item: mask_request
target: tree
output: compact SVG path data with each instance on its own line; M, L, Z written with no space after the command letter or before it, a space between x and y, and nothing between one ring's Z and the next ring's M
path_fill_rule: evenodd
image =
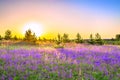
M90 40L93 40L93 36L94 35L90 34Z
M30 41L32 38L32 31L30 29L26 31L25 34L25 40L26 40Z
M15 40L18 40L17 36L16 35L12 38Z
M57 38L58 36L58 41L61 41L61 35L59 33L58 35Z
M94 41L93 36L94 35L90 34L90 38L89 43L91 44L95 44L95 39Z
M79 33L77 33L76 38L77 36L76 43L80 43L81 41L81 37Z
M46 42L48 40L44 37L43 36L43 41Z
M69 42L68 34L64 33L63 38L62 38L64 43Z
M37 38L35 34L36 33L33 33L32 38L33 42L36 42Z
M120 34L117 34L116 36L116 40L120 40Z
M11 38L11 31L10 30L6 30L5 34L5 38L6 40L10 40Z
M25 38L24 39L28 41L33 41L34 43L37 39L35 33L32 34L32 31L30 29L26 31L25 34Z
M102 40L100 35L99 34L98 32L95 36L95 42L96 44L100 44L100 45L104 44L103 40Z
M95 34L95 38L97 41L101 40L101 35L100 37L99 33L97 33Z
M57 39L56 43L58 46L61 42L61 35L59 33L57 36L58 40Z
M0 40L2 40L2 36L0 34Z

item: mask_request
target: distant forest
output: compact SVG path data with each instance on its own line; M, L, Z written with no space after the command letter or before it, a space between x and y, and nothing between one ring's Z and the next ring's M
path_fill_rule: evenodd
M69 34L64 33L63 35L59 34L57 35L55 39L48 39L44 37L45 38L37 37L35 33L33 33L30 29L26 31L24 37L22 38L18 38L17 35L14 35L13 37L12 32L11 30L6 30L5 32L5 36L1 36L0 34L0 41L5 40L17 40L15 41L19 40L28 42L32 42L36 43L36 41L47 42L47 41L51 42L55 42L58 46L59 45L62 43L67 43L74 42L78 44L81 43L83 44L84 43L95 45L97 44L98 45L110 44L115 45L120 45L120 34L116 34L115 38L109 39L102 39L100 34L98 33L94 34L96 35L90 34L90 35L89 39L83 39L79 33L76 34L76 38L75 39L71 39L69 38Z

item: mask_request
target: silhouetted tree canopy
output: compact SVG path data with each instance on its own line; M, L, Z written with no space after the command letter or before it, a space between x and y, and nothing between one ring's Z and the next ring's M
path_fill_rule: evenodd
M81 43L81 36L78 32L76 36L77 37L76 42L77 43Z
M61 35L59 34L56 36L58 37L58 41L61 41Z
M90 40L93 40L93 36L94 35L90 34Z
M63 35L63 39L62 37L64 43L69 42L69 39L68 34L64 33Z
M11 31L10 30L6 30L5 33L5 38L6 40L10 40L11 38Z
M61 35L59 34L58 33L57 38L56 44L59 45L61 42Z
M2 40L2 36L0 34L0 40Z
M101 35L98 33L95 34L95 36L94 38L92 34L91 33L89 39L84 40L82 39L80 34L78 33L76 34L76 38L74 39L69 39L69 35L65 33L64 33L62 37L59 33L57 36L57 39L56 37L53 39L48 39L44 37L42 38L39 37L38 41L39 40L40 41L44 41L44 42L48 41L52 42L56 42L56 43L59 47L59 43L61 46L61 42L62 44L65 43L70 42L83 43L87 43L85 42L92 44L100 44L101 45L108 42L108 41L109 40L103 39L101 39ZM11 40L9 39L14 40L19 40L17 39L22 40L24 40L32 42L36 42L37 40L37 38L35 34L36 33L33 33L29 28L25 33L25 37L23 38L17 38L16 34L13 38L11 34L12 32L10 30L6 30L5 32L5 36L2 38L1 34L0 36L0 40L4 39L7 40ZM120 34L117 34L115 39L111 39L111 41L112 41L120 40ZM118 42L120 41L116 42L114 43L116 44L120 43ZM110 39L109 41L110 42ZM114 42L111 42L112 43Z
M120 34L117 34L116 36L116 40L120 40Z
M102 40L100 35L99 34L98 32L95 36L95 42L96 44L100 44L100 45L104 44L103 40Z
M99 33L96 33L95 38L97 41L101 40L101 35L100 37Z
M32 31L30 29L26 31L25 34L25 38L24 39L28 41L36 41L37 39L35 33L32 33Z
M89 43L91 44L95 44L95 41L92 34L90 34L90 38Z

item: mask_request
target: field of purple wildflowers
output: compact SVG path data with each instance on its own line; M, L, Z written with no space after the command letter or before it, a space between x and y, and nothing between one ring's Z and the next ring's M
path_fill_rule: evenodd
M0 80L120 80L120 50L119 46L110 46L105 45L101 46L93 45L77 45L73 47L56 48L48 47L32 47L26 46L28 47L22 46L1 46L0 49Z

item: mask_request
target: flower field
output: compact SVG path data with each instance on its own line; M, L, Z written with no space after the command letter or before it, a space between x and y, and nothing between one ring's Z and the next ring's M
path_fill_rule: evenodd
M117 46L108 46L84 45L79 45L72 47L59 48L45 47L47 48L35 47L23 47L18 46L0 47L0 80L120 80L120 48Z

